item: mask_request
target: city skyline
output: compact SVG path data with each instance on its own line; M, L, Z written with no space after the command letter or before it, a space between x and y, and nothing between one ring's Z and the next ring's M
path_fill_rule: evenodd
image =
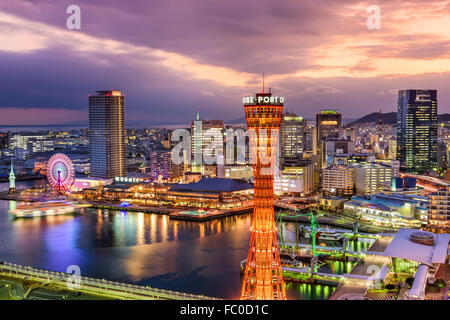
M265 1L265 7L248 0L238 11L233 1L214 5L196 2L175 7L174 2L137 4L132 7L116 2L104 7L104 3L79 1L82 22L80 30L67 30L66 25L68 0L59 2L42 1L38 3L14 2L0 4L0 23L5 26L2 36L10 45L0 49L0 63L3 71L2 84L6 93L0 105L3 117L2 125L53 124L87 120L87 108L84 102L92 88L122 90L127 96L128 106L127 121L145 121L149 123L179 123L187 118L192 119L197 109L207 118L236 119L243 117L239 98L260 89L262 72L266 73L266 83L273 93L286 98L286 110L311 119L321 108L334 107L342 113L356 118L381 108L383 112L396 111L396 93L401 89L429 88L439 90L440 113L449 112L450 91L444 85L449 82L448 57L449 28L445 28L450 12L449 2L429 1L425 9L418 1L395 1L381 5L381 29L369 30L366 25L369 14L365 11L369 3L356 1L330 2L325 6L307 2L300 4ZM255 19L264 19L264 26L255 27ZM421 13L420 19L410 19L419 9ZM249 15L256 6L258 15Z

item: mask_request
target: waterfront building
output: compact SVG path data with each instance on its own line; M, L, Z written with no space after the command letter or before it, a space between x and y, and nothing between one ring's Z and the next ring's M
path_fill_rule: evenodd
M322 190L324 196L337 196L346 197L350 196L354 193L355 179L355 171L352 166L336 165L323 169Z
M445 284L448 271L448 248L450 241L450 234L437 234L421 231L414 229L401 228L396 234L382 254L384 257L389 257L392 265L391 269L391 273L402 274L415 278L409 290L405 290L404 295L405 299L420 300L436 300L445 299L441 291L438 295L432 285L439 278L443 279Z
M120 91L110 90L108 91L97 91L97 95L93 96L89 96L89 140L90 168L91 176L104 179L127 176L127 169L126 156L124 106L124 96Z
M81 191L85 189L94 188L94 189L103 186L108 185L112 183L112 179L105 179L90 177L76 177L74 183L72 187L72 191Z
M320 206L325 210L329 210L336 211L343 208L343 205L347 199L341 197L331 196L321 196L319 200Z
M404 197L381 194L371 197L364 197L354 196L348 201L344 202L344 212L356 215L359 219L376 224L380 225L402 227L414 227L419 228L426 224L427 210L426 203Z
M153 207L159 207L163 210L180 207L217 209L250 209L253 205L253 184L247 182L242 180L219 178L202 178L198 181L185 184L151 183L144 182L139 178L131 178L117 177L113 184L103 186L101 191L96 187L85 188L81 191L75 192L74 197L119 204L117 203L127 202L133 205L137 205Z
M450 186L429 194L429 199L428 222L428 228L434 232L443 233L450 233Z
M250 142L254 175L254 207L252 218L250 244L245 268L241 294L241 300L286 300L286 295L278 248L277 233L274 216L274 196L273 179L280 128L284 102L284 98L274 96L270 93L265 93L263 88L263 92L243 99L247 125L250 132ZM261 154L267 155L269 159L262 159Z
M171 200L173 205L203 208L217 208L222 209L251 207L253 204L253 184L247 182L243 180L220 178L204 178L197 182L186 184L175 184L168 189L167 194L164 198L166 201Z
M397 129L397 158L400 162L401 168L407 172L420 173L437 169L437 130L438 126L437 109L437 90L400 90L398 98Z

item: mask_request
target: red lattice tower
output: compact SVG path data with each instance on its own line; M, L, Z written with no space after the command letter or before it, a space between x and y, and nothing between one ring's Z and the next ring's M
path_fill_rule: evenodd
M266 93L257 93L256 98L250 97L244 98L244 105L249 133L254 177L254 209L252 217L250 245L245 270L241 294L241 300L285 300L286 296L279 255L274 214L274 198L273 179L276 151L278 147L278 137L283 108L284 98L272 97L271 93Z

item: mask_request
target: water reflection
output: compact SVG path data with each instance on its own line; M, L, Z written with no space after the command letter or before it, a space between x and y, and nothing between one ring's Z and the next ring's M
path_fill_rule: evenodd
M80 266L82 275L153 286L166 289L195 293L224 298L238 298L241 289L240 262L247 257L250 233L249 229L251 221L250 215L238 216L200 223L170 220L167 216L130 212L106 211L95 209L86 209L83 215L61 216L27 219L11 219L7 211L15 205L14 201L0 201L0 260L58 271L66 271L67 267L74 264ZM287 283L288 299L325 299L333 292L334 287L322 286L318 287L305 284ZM331 269L345 271L349 266L332 263Z

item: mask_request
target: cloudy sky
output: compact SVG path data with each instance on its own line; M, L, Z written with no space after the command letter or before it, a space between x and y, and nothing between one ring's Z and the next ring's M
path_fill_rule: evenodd
M439 113L450 112L450 1L418 0L361 1L348 0L94 0L9 0L0 2L0 124L52 124L87 120L88 95L104 89L122 90L126 97L126 120L147 123L188 123L198 109L204 119L215 118L229 120L243 117L242 97L261 89L262 73L266 73L266 82L274 94L286 98L285 108L309 118L322 108L331 106L340 110L346 118L355 118L380 109L384 112L396 111L397 89L419 88L438 89ZM81 30L68 30L66 8L73 3L81 8ZM381 29L370 30L367 26L367 8L372 5L381 7Z

